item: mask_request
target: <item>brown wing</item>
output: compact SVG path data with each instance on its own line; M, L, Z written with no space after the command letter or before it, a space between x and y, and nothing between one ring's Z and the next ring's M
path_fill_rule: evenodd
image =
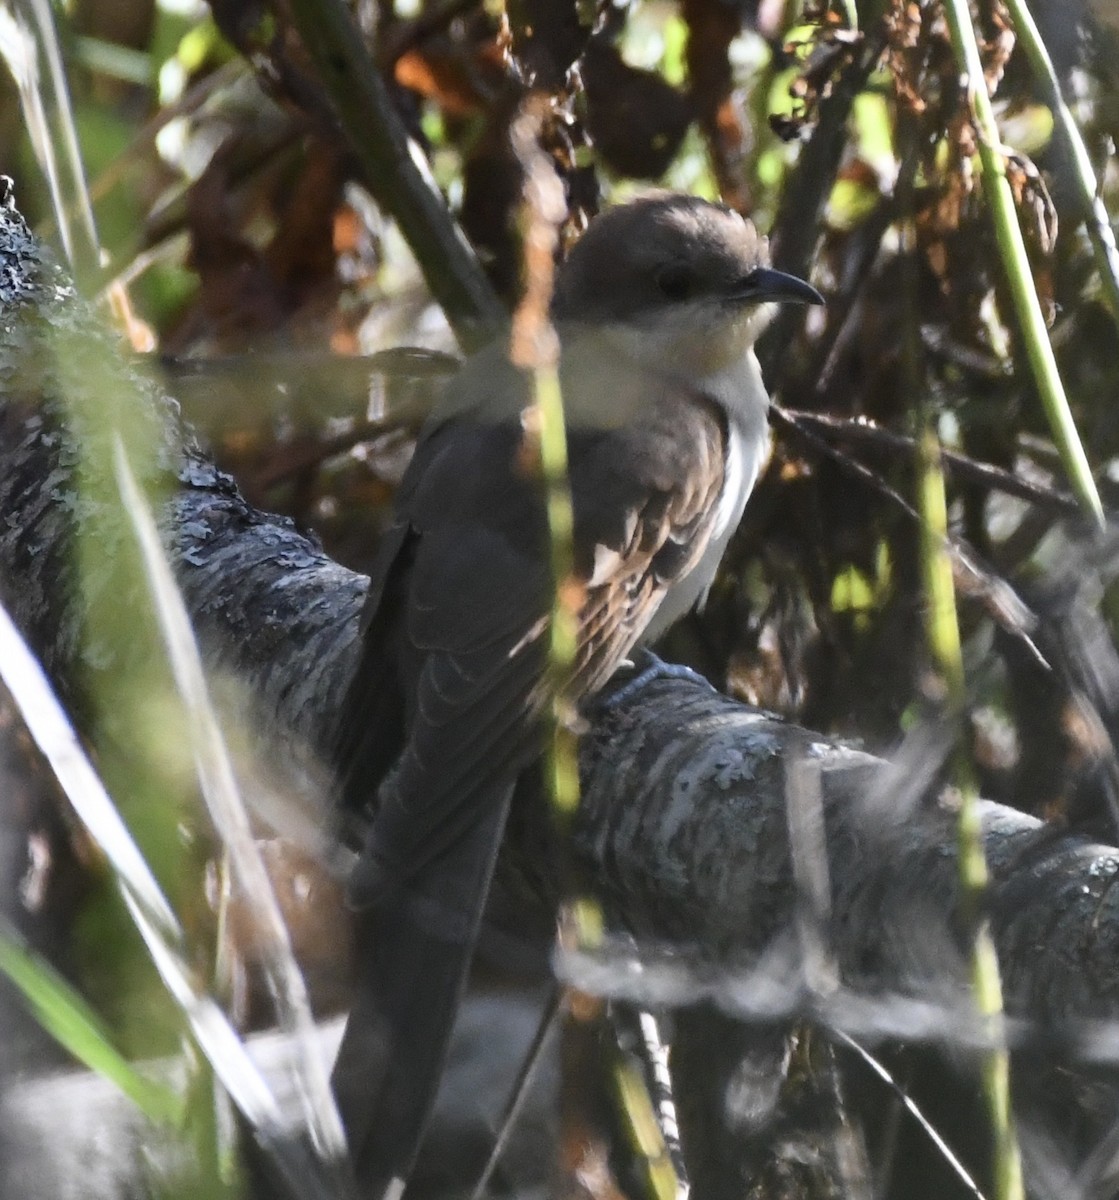
M602 686L637 642L668 591L696 567L709 541L724 480L725 428L719 411L702 397L683 395L664 385L648 397L643 421L598 437L587 455L572 454L571 481L576 510L576 550L580 576L588 583L581 615L575 667L578 694L587 695Z
M426 433L402 487L399 517L372 583L362 663L351 691L341 749L349 803L365 803L380 789L380 804L369 849L385 882L407 878L462 835L479 811L538 754L551 591L546 523L539 484L518 467L521 427L505 418L527 402L523 382L498 365L489 382L514 399L493 423L477 420L459 395L454 416ZM594 386L599 405L641 406L642 419L621 424L582 421L569 429L570 480L574 502L576 570L586 589L574 667L576 693L583 696L604 684L637 640L670 586L696 565L707 543L723 477L724 429L714 405L631 371L604 383L576 373L563 380L568 412L595 411L585 391Z

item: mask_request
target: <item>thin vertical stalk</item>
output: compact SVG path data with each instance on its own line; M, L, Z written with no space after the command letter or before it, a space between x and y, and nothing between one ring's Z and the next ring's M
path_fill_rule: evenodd
M238 886L272 997L280 1028L290 1036L294 1050L292 1071L297 1081L306 1124L316 1150L327 1160L341 1159L345 1152L345 1136L329 1083L329 1074L318 1045L306 985L294 955L289 934L236 780L232 759L211 700L199 650L184 603L161 545L155 519L131 467L122 440L115 438L115 468L124 508L139 546L156 622L162 635L182 708L185 736L191 748L200 789Z
M954 50L963 75L962 81L977 130L983 182L992 217L995 232L1032 373L1053 436L1069 479L1084 509L1091 514L1101 528L1104 522L1102 507L1092 474L1065 394L1033 281L1000 146L1000 138L986 84L967 0L943 0Z
M540 413L540 442L541 462L547 490L547 511L551 548L551 571L555 586L550 628L549 659L550 692L553 697L552 747L549 759L552 803L557 814L567 822L573 818L580 802L574 713L566 686L575 657L578 626L578 589L573 577L573 510L568 480L567 443L558 365L553 362L535 372L536 403Z
M998 1200L1024 1200L1021 1159L1011 1106L1009 1053L1002 1035L1003 1002L999 966L989 922L983 911L983 899L990 881L984 850L977 791L969 764L961 753L956 759L956 779L959 795L957 842L962 917L972 936L971 979L976 1006L991 1035L991 1044L981 1052L981 1080L994 1140L994 1197ZM948 709L958 717L963 713L965 681L950 559L946 551L947 507L938 441L930 428L926 428L920 440L919 459L923 546L922 555L927 605L928 637L932 657L946 685Z
M907 177L899 200L910 217L904 228L907 250L902 259L907 273L904 293L907 307L905 358L907 390L917 398L917 494L921 534L920 557L926 608L926 629L930 657L944 687L944 707L957 728L952 766L959 797L957 848L961 916L971 939L971 981L976 1006L989 1037L980 1059L981 1086L993 1135L994 1200L1024 1200L1021 1158L1011 1107L1009 1054L1006 1048L1002 1022L1003 1006L1000 971L989 921L982 905L989 882L976 784L971 761L960 741L966 701L966 682L956 602L944 472L939 441L920 366L921 354L916 303L912 177ZM1015 233L1021 236L1016 221L1012 221Z
M525 173L522 219L526 293L514 317L510 356L514 364L530 373L533 403L525 422L527 432L536 438L545 493L553 598L549 629L547 684L552 709L546 769L553 812L566 823L574 816L579 800L577 748L569 681L576 650L581 593L574 576L574 520L568 473L567 435L559 372L559 339L548 315L554 281L554 261L559 225L566 211L562 188L551 161L536 145L546 101L541 96L530 100L512 127L512 141Z
M1025 0L1007 0L1015 32L1055 118L1057 133L1066 146L1072 165L1072 178L1094 253L1106 301L1114 320L1119 324L1119 250L1107 211L1100 194L1093 167L1079 130L1064 99L1057 75L1035 22Z

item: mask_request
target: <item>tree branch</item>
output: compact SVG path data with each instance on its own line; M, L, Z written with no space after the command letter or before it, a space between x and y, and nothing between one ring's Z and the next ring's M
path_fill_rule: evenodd
M329 106L360 167L365 184L386 213L398 224L436 301L441 305L461 344L469 349L488 341L508 323L508 315L449 210L418 145L411 140L394 107L388 86L369 52L350 9L340 0L294 0L289 11L329 102ZM243 14L238 4L216 3L210 5L220 26L265 79L264 58L255 40L261 32L242 25ZM323 99L305 78L295 84L291 66L281 61L271 63L270 69L284 75L303 104L316 107ZM283 55L283 38L275 37L268 52Z
M959 1036L966 1003L954 924L956 881L954 815L934 798L944 741L932 726L892 765L682 681L665 679L613 706L596 706L582 744L583 802L574 833L575 855L607 905L612 927L638 937L643 946L675 947L672 971L650 972L662 1003L704 989L731 1010L813 1008L827 1019L865 1033L868 991L909 999L890 1013L872 1005L876 1030L907 1036ZM125 389L158 431L159 467L176 475L180 487L161 515L185 597L212 661L241 673L275 727L324 750L349 677L365 579L337 565L287 520L256 512L181 429L175 404L152 381L133 375L10 204L0 218L0 593L54 677L65 685L75 677L82 615L91 600L72 589L66 551L76 531L95 537L99 516L93 501L75 502L75 427L64 424L61 398L85 387ZM985 806L985 843L994 878L990 902L1012 1013L1046 1023L1115 1017L1119 1003L1119 852L1056 834L1011 809ZM830 884L821 942L837 966L840 985L828 993L803 972L806 926L790 864L788 808L793 764L806 764L820 776ZM509 871L536 862L530 821L511 827ZM595 962L569 958L563 968L585 981ZM105 577L93 587L113 588L112 545L106 545ZM618 988L616 972L598 976L606 990ZM687 989L671 992L686 962Z

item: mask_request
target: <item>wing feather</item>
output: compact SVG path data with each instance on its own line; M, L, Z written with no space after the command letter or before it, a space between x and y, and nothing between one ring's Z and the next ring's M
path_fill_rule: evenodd
M395 768L387 771L387 752L370 753L369 742L400 736L400 722L383 700L371 700L367 681L348 728L349 793L380 785L380 805L367 846L370 879L403 881L445 851L474 819L476 809L527 766L540 751L550 596L546 516L539 484L520 467L521 428L518 420L475 420L460 397L452 417L435 424L421 440L398 499L399 525L365 620L365 658L393 662L391 703L404 696L406 743L392 746ZM603 685L639 638L670 588L698 564L708 543L723 482L726 428L715 404L632 370L607 382L624 411L640 404L641 422L575 421L569 428L570 483L575 507L575 570L585 590L571 680L573 694L585 696ZM587 406L579 391L568 411L579 417ZM571 387L587 386L578 377L565 379L565 402ZM376 675L382 687L390 675L382 668ZM372 714L374 724L355 731ZM372 780L371 762L382 772Z

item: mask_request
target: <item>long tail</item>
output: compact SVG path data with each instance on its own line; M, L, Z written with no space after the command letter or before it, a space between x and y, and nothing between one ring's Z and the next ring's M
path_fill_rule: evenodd
M512 792L511 785L481 812L475 823L439 858L425 866L403 889L366 914L360 935L357 987L333 1074L333 1086L345 1127L360 1195L371 1200L398 1196L413 1167L431 1113L474 948Z

